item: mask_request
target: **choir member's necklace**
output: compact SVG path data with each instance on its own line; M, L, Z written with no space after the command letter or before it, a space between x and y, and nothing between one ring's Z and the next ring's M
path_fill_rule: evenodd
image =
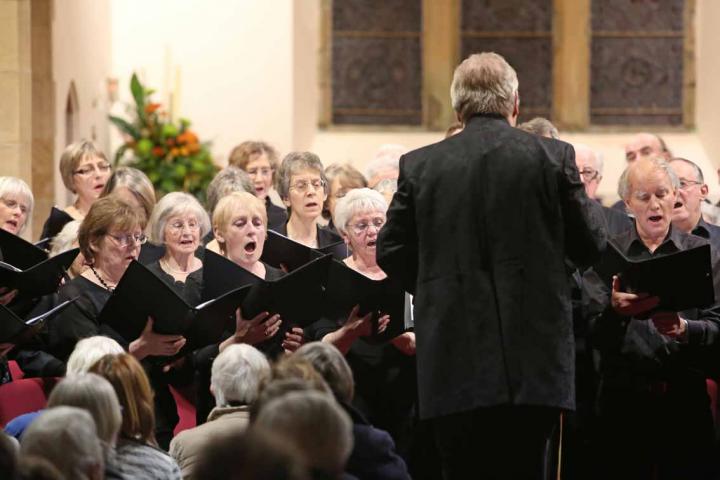
M104 288L110 292L114 292L114 288L110 287L103 279L98 273L92 265L90 265L90 268L94 275Z

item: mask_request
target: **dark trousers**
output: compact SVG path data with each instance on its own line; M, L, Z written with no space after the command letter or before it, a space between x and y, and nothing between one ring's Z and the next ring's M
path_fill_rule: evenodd
M544 479L548 477L548 459L550 452L550 439L559 419L559 410L554 408L519 406L498 406L481 408L437 418L432 421L442 466L444 480L476 478L481 479L500 479L527 480Z

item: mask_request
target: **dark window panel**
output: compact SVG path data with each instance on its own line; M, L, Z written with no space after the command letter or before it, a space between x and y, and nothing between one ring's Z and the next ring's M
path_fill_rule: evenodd
M683 31L684 0L592 0L592 30L617 31Z
M552 1L546 0L463 0L461 6L462 30L501 31L550 31L552 24Z
M333 30L370 31L421 31L421 0L334 0L332 4L333 24Z

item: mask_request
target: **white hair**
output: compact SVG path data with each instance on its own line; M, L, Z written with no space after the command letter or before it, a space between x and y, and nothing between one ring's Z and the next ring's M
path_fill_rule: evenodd
M272 400L262 407L258 415L255 425L263 427L288 439L300 450L311 468L320 470L331 475L336 475L343 471L353 446L352 422L348 415L330 395L316 391L292 391Z
M408 152L408 150L405 146L397 144L385 144L380 146L374 158L370 161L366 167L366 174L365 176L370 182L376 175L384 170L389 170L394 169L399 171L399 161L400 157Z
M257 398L260 383L270 376L270 365L264 354L252 346L245 344L234 344L223 350L212 363L211 384L217 405L226 406L233 404L251 405Z
M657 169L663 171L668 177L674 190L677 190L680 185L679 179L668 163L664 158L657 157L653 157L648 159ZM629 179L630 173L635 166L639 163L636 161L627 166L620 177L618 184L618 193L621 199L627 200L632 192L631 191Z
M90 413L80 408L67 406L58 406L43 411L30 425L23 434L20 451L22 456L33 455L40 457L48 461L54 466L68 479L82 480L95 478L95 472L102 473L104 467L103 452L94 421Z
M462 62L455 70L450 90L452 106L462 122L467 122L472 115L479 114L499 114L507 117L513 112L518 86L518 81L516 72L506 61L503 57L493 52L485 52L471 55Z
M0 176L0 199L4 198L7 196L22 196L27 200L28 208L25 222L18 233L22 233L32 217L32 213L34 205L34 197L30 188L26 182L18 178L9 176Z
M69 221L56 236L51 239L51 247L49 257L53 257L72 248L74 243L78 241L78 234L81 222L77 220Z
M109 354L115 355L124 353L124 350L118 342L108 337L98 335L82 339L76 343L74 349L68 359L66 370L66 376L78 375L87 373L92 366L101 358Z
M337 203L334 214L334 224L340 233L346 233L347 223L357 214L361 212L371 212L376 211L386 213L388 206L386 201L382 194L372 189L366 188L352 189L342 198Z
M162 197L155 207L150 219L148 229L150 236L149 240L154 243L160 245L165 243L164 231L168 220L172 217L180 214L189 213L194 215L199 223L200 227L200 239L204 238L210 230L211 226L209 215L195 197L185 192L171 192Z

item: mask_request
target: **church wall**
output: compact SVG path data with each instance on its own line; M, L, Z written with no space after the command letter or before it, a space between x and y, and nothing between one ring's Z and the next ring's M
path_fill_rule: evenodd
M713 0L698 0L696 21L697 75L696 118L697 129L709 159L716 168L720 167L720 51L717 47L720 43L720 32L717 27L720 16L720 2ZM712 183L716 186L717 178L713 173L706 175Z

